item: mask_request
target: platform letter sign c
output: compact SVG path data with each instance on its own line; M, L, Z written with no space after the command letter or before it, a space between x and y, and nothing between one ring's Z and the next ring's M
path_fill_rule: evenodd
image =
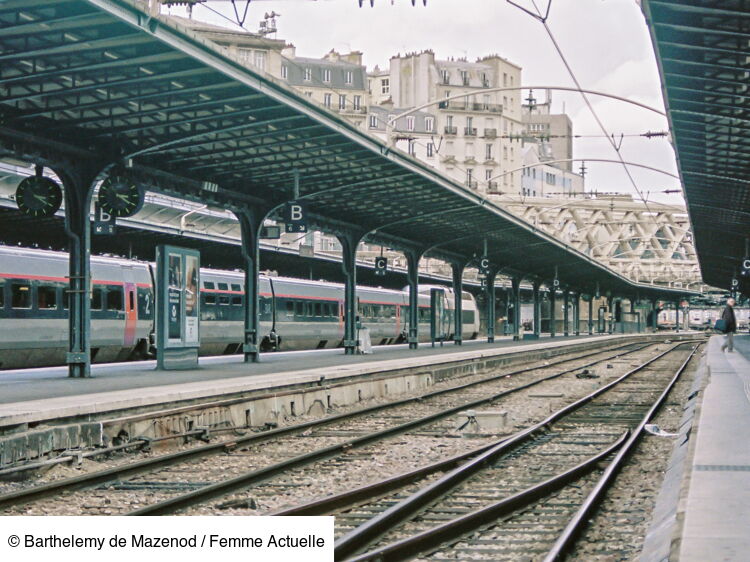
M481 256L479 266L479 271L480 275L485 276L489 275L490 263L490 259L486 256Z
M744 258L742 262L741 275L745 277L746 277L750 276L750 258L746 257L747 258Z
M288 233L302 233L307 232L307 210L305 204L299 201L292 201L287 204L284 218L286 226L285 231Z
M379 256L381 257L376 257L375 262L375 274L379 276L385 276L387 269L387 257Z

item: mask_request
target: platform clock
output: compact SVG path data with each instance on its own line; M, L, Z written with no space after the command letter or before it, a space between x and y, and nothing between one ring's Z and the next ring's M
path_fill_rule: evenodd
M144 194L142 188L133 181L125 176L113 175L105 179L99 188L98 201L100 208L105 212L116 217L128 217L134 215L143 206Z
M27 215L34 217L45 217L53 215L59 210L62 202L62 190L59 184L52 179L42 176L32 176L24 179L20 182L16 190L15 197L16 203L20 211Z

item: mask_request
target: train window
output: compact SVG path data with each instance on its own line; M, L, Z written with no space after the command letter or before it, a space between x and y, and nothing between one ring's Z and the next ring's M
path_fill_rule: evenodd
M229 305L230 303L229 296L227 295L219 295L218 300L219 305Z
M294 302L289 300L287 301L286 302L286 314L287 318L293 318L294 314Z
M218 290L224 291L228 291L229 290L228 285L227 283L223 283L219 282L217 286L218 286Z
M129 291L128 295L128 299L129 305L128 310L131 311L135 310L135 292L133 291Z
M314 304L315 315L316 317L320 317L323 315L322 310L322 303L318 302L317 302L315 303Z
M47 285L41 285L37 287L37 307L39 310L50 309L57 309L57 291L56 287Z
M204 285L204 288L209 290L213 290L215 289L215 285L214 282L205 281L203 285Z
M31 290L29 284L21 283L11 283L11 304L12 308L31 308Z
M462 319L464 324L470 324L474 323L475 319L475 313L472 309L468 311L464 310L462 312Z
M100 287L96 287L92 290L91 297L91 310L102 310L102 290ZM67 309L67 302L66 307Z
M309 302L303 304L305 304L305 316L310 317L314 315L313 307L313 303Z
M304 316L304 303L301 301L295 301L295 315L299 317Z
M241 296L232 296L231 300L231 304L234 305L238 306L242 306L243 303L242 298Z
M231 290L235 292L241 292L242 290L241 286L238 284L231 284Z
M338 317L339 313L338 308L338 303L333 303L330 305L331 309L331 316L336 317Z
M109 287L107 295L107 310L114 311L120 311L124 310L123 305L124 305L123 292L122 287Z
M209 305L215 305L216 303L216 296L211 294L208 294L204 296L204 304Z

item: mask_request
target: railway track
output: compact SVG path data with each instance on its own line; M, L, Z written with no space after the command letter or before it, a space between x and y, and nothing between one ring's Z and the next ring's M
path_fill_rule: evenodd
M686 350L684 344L678 344L585 397L551 414L545 419L478 453L455 469L415 486L415 478L404 475L401 482L383 488L374 483L365 488L277 512L281 515L335 513L337 523L336 560L375 561L406 560L418 555L431 560L497 560L544 559L548 562L563 558L572 548L578 536L642 437L645 424L652 419L695 353L696 348Z
M169 513L230 494L240 489L320 461L351 466L353 451L361 447L363 457L370 454L367 447L445 419L462 409L489 403L500 398L518 393L602 362L613 362L647 347L629 345L565 359L534 369L521 369L430 392L420 396L239 438L229 443L220 443L155 458L0 496L0 506L8 512L53 513L121 513L148 514ZM442 452L449 457L487 443L487 437L475 440L449 439L456 447ZM29 510L18 506L41 499L46 499L44 507ZM428 441L446 430L446 426L438 431L433 429L422 436ZM143 507L151 499L161 500ZM244 504L251 508L255 499ZM295 489L293 482L285 488ZM212 458L194 462L207 456Z

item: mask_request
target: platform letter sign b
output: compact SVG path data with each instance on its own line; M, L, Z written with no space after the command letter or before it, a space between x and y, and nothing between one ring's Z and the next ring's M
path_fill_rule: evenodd
M94 234L107 235L115 234L116 217L107 213L101 208L98 203L95 203L95 208L93 230Z
M285 231L288 233L302 233L307 232L307 209L303 202L293 201L287 204L284 220L286 226Z
M375 274L379 276L385 276L387 269L387 258L382 256L376 257L375 262Z

